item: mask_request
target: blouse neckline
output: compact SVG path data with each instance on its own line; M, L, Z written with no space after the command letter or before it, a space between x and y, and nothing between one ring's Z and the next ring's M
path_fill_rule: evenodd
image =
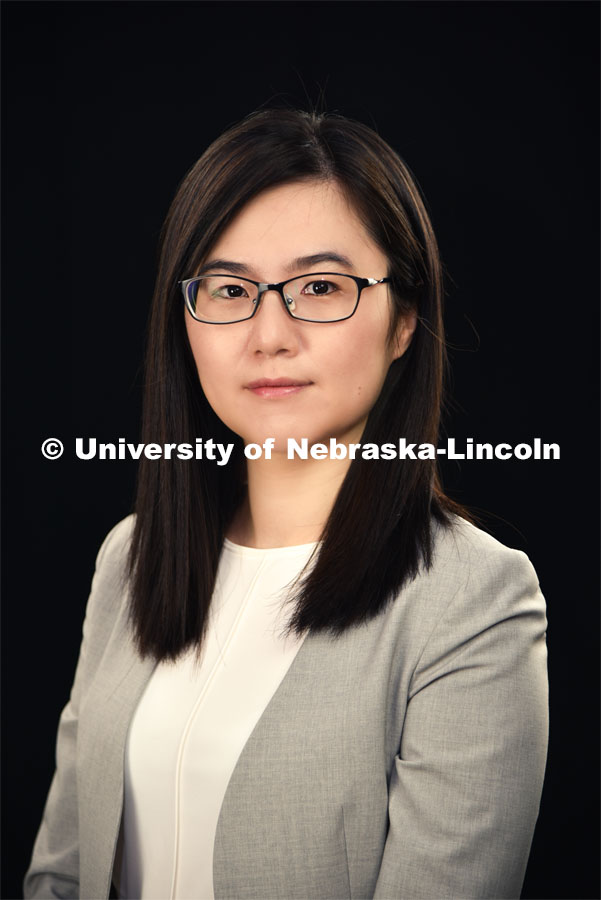
M255 548L237 544L226 537L224 540L224 549L239 556L258 559L270 558L275 559L304 554L308 556L312 551L320 545L320 541L313 542L297 545L268 548Z

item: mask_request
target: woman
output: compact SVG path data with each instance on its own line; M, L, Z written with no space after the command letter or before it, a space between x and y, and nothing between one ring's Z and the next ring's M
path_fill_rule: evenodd
M99 551L73 690L58 727L57 769L25 882L25 897L332 898L478 898L519 896L540 800L547 744L546 609L533 568L524 553L508 549L474 526L439 488L435 458L385 459L377 452L388 442L437 443L443 369L442 280L436 241L418 189L406 165L374 131L341 117L279 110L259 112L225 133L206 151L181 184L166 220L150 327L143 433L145 443L171 444L173 458L141 461L135 513L112 529ZM200 439L203 459L178 459L176 446Z

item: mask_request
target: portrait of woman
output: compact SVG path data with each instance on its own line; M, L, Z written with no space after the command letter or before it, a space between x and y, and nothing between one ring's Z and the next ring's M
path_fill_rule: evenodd
M599 6L571 0L320 1L100 0L2 4L3 147L3 517L2 898L121 898L193 900L598 900L598 521L590 459L596 459L599 145Z
M445 369L442 270L437 241L420 188L400 155L369 126L339 114L265 107L231 126L206 149L179 185L163 227L148 337L142 443L161 448L157 459L141 454L134 511L110 530L98 552L74 683L59 723L55 772L25 880L25 898L312 898L519 898L541 799L548 735L546 605L528 555L499 543L441 489L436 460ZM400 440L423 452L402 454Z

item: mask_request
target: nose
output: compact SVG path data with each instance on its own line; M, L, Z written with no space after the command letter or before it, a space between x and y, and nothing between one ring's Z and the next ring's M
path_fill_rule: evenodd
M280 354L285 355L293 355L298 352L300 335L297 322L286 312L282 295L276 290L266 290L261 296L259 308L249 323L251 326L249 340L249 346L252 353L273 356Z

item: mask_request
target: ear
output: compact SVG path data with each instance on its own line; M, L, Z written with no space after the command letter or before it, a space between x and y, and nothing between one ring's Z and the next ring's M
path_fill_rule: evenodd
M415 310L411 310L399 317L392 343L392 357L391 361L398 359L405 353L411 342L417 323L417 314Z

